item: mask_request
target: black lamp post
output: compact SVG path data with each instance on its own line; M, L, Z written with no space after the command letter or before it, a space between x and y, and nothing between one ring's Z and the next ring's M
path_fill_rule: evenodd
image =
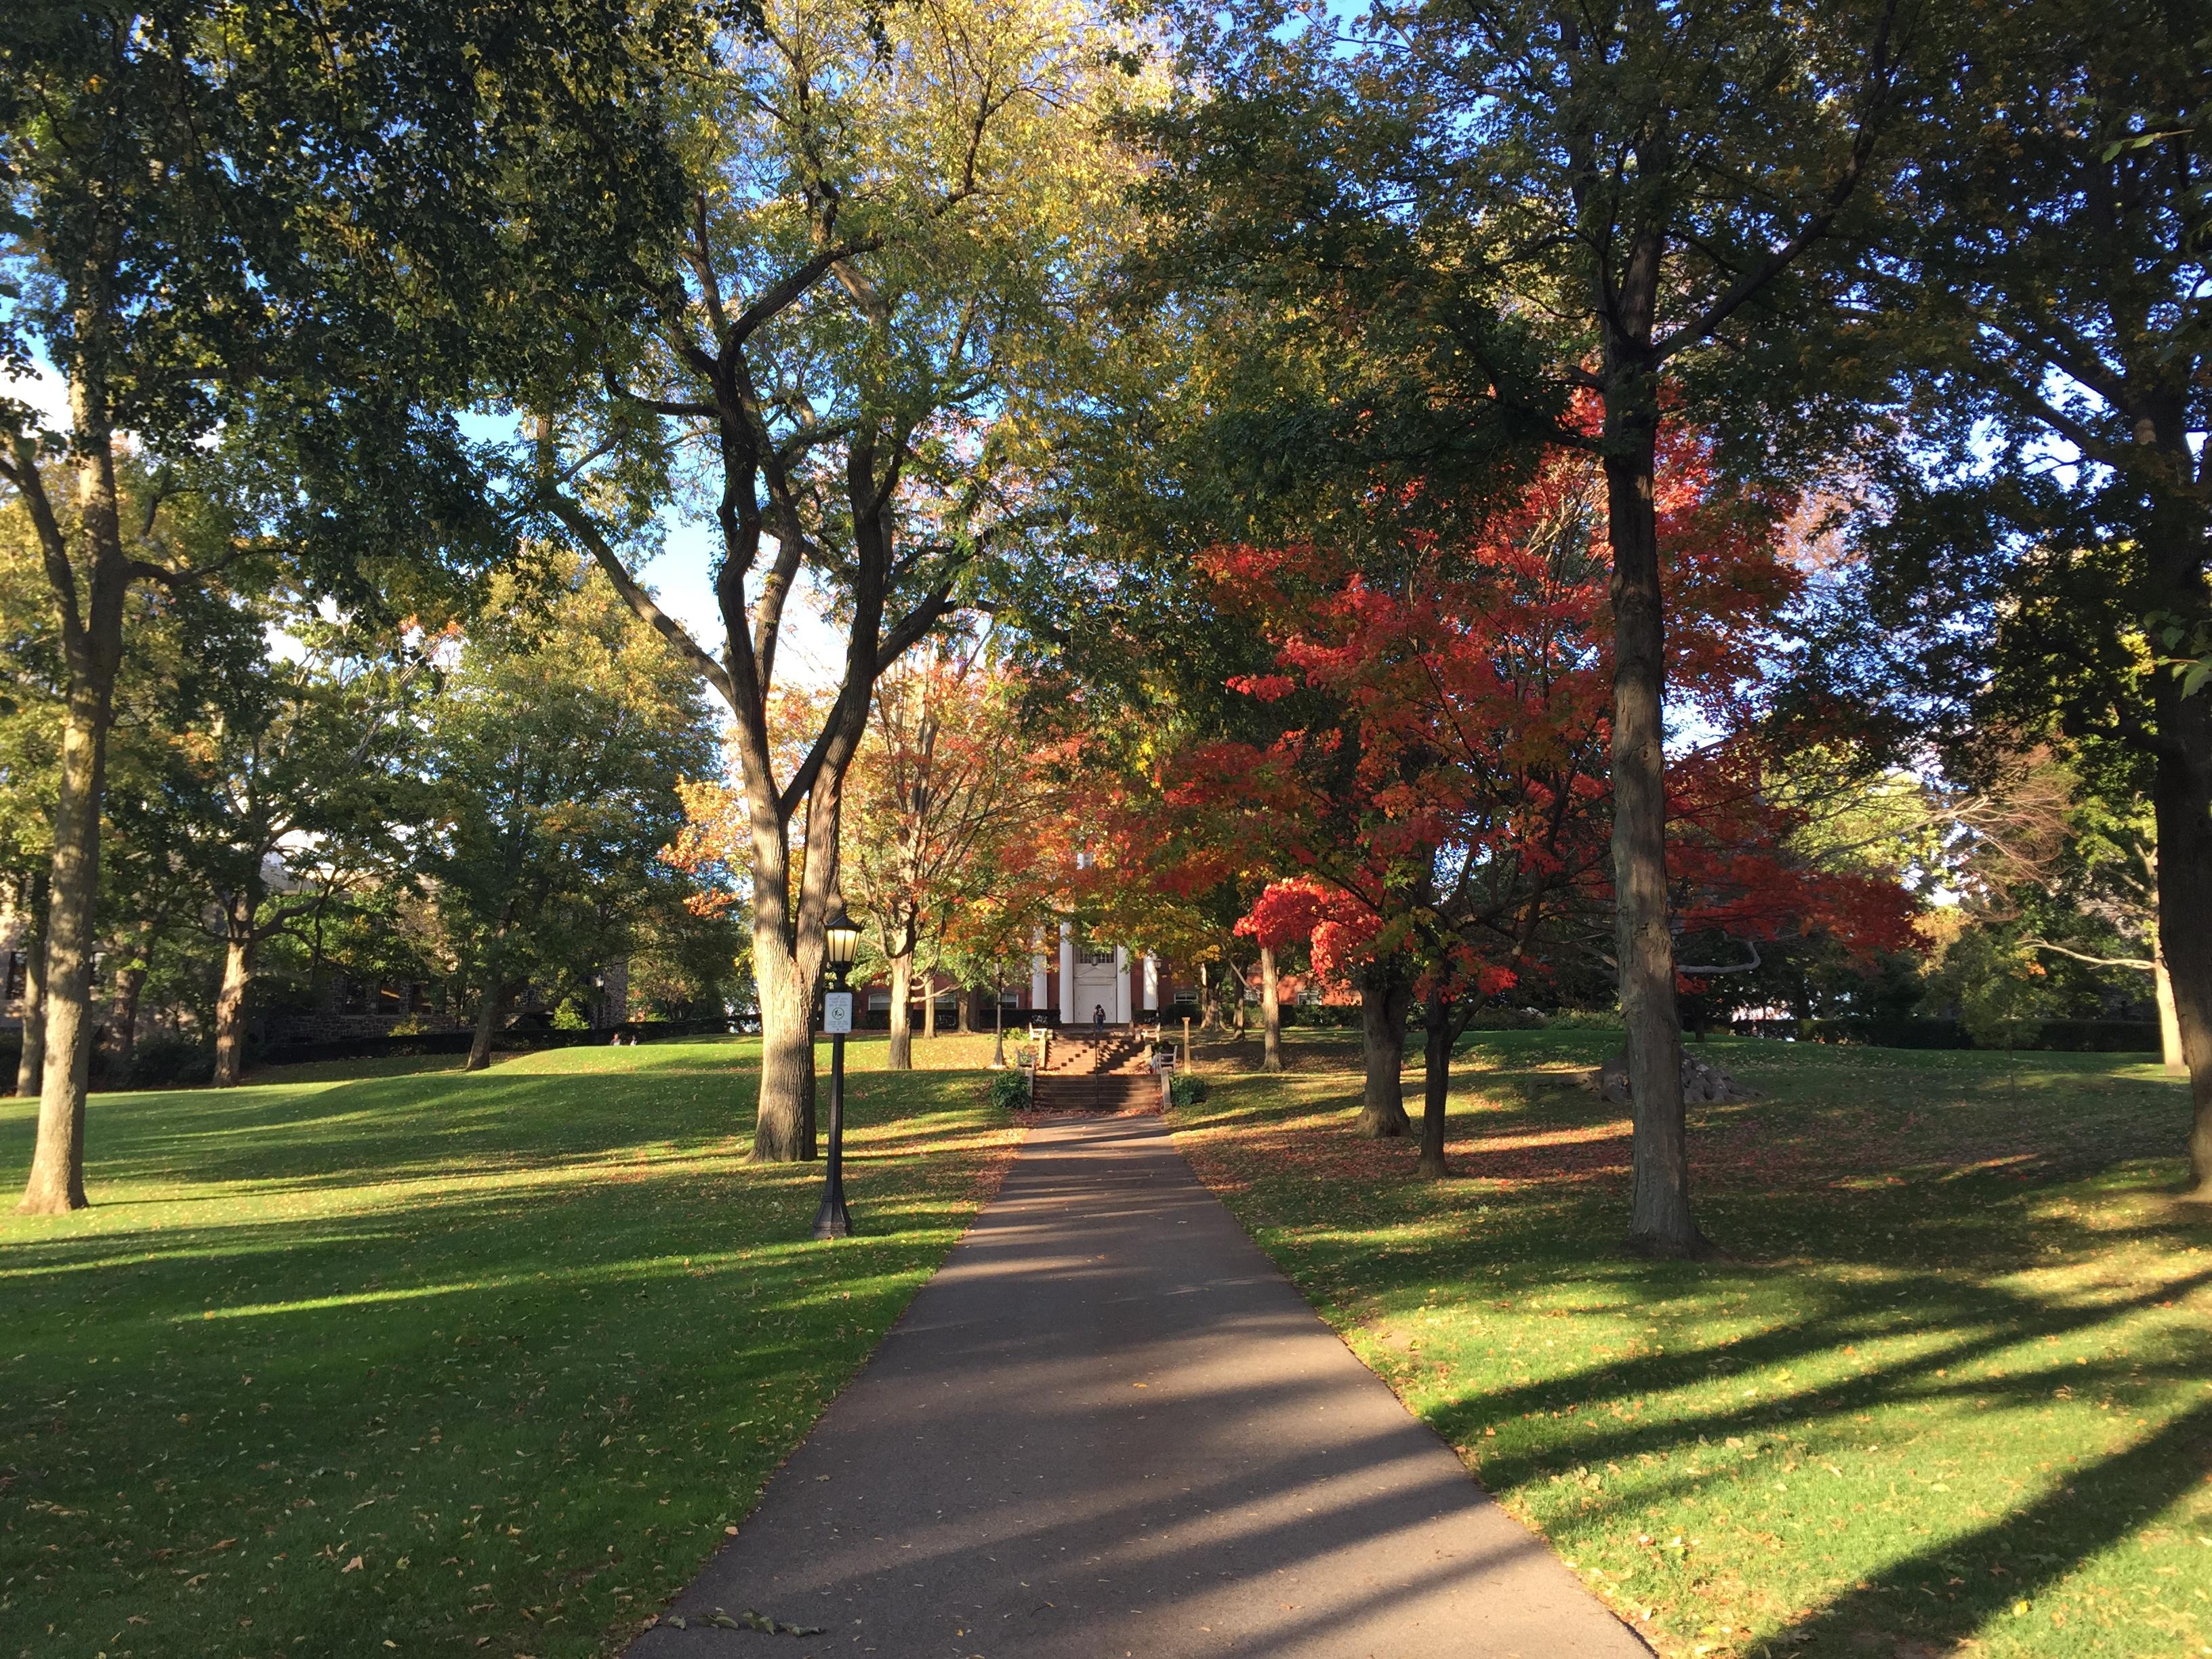
M835 900L825 924L825 954L833 984L824 997L824 1028L832 1039L829 1149L823 1194L813 1229L813 1237L823 1240L851 1236L852 1227L842 1184L842 1091L845 1040L853 1025L854 994L848 987L848 974L857 956L860 930L848 915L841 900Z

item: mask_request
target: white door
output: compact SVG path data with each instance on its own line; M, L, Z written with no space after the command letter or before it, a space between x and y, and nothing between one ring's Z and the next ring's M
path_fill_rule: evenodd
M1114 953L1110 947L1102 949L1088 941L1078 953L1074 975L1075 997L1073 1004L1076 1024L1079 1028L1091 1025L1096 1011L1103 1009L1106 1022L1115 1022L1116 1005L1116 978Z

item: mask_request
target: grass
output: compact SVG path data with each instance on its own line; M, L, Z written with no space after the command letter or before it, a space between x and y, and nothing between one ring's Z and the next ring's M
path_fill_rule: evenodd
M95 1096L90 1110L92 1210L58 1221L0 1215L0 1656L293 1656L446 1652L546 1658L609 1653L689 1578L881 1337L962 1229L1013 1137L969 1072L880 1074L881 1040L853 1046L848 1188L861 1236L826 1247L808 1238L821 1168L748 1165L755 1044L697 1042L536 1054L465 1077L442 1060L293 1067L232 1090ZM0 1179L20 1188L30 1154L33 1103L0 1103ZM925 1065L980 1065L988 1036L917 1045Z
M1733 1259L1695 1266L1626 1257L1626 1114L1562 1082L1617 1045L1602 1031L1481 1035L1462 1050L1446 1182L1415 1181L1412 1144L1351 1139L1357 1046L1300 1031L1287 1077L1251 1075L1252 1050L1216 1051L1209 1101L1176 1115L1191 1161L1352 1346L1593 1589L1667 1656L2171 1656L2212 1654L2212 1216L2169 1200L2187 1118L2185 1091L2127 1056L1921 1053L1714 1041L1707 1051L1769 1097L1692 1110L1700 1221Z

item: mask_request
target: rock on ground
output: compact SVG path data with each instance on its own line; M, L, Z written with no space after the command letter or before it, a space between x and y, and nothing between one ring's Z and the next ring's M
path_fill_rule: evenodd
M1686 1051L1682 1055L1680 1074L1684 1100L1688 1103L1748 1101L1762 1097L1759 1091L1734 1079L1729 1073L1697 1054ZM1632 1100L1626 1051L1609 1058L1602 1066L1583 1076L1582 1085L1611 1103L1626 1104Z

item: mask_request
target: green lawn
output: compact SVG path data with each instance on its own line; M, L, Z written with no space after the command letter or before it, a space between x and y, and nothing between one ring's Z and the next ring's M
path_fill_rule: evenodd
M359 1655L383 1650L579 1656L609 1652L694 1572L949 1249L1013 1137L969 1071L856 1077L848 1188L862 1236L830 1247L810 1241L820 1166L749 1167L754 1045L691 1042L518 1056L471 1078L438 1060L295 1068L235 1090L94 1096L90 1109L92 1210L56 1222L0 1214L0 1656ZM0 1182L18 1190L28 1163L33 1106L0 1103ZM989 1039L947 1037L923 1050L923 1064L980 1064ZM881 1041L854 1044L855 1067L880 1066Z
M2187 1118L2184 1089L2130 1057L1901 1052L1713 1041L1709 1050L1770 1098L1692 1110L1702 1224L1735 1258L1715 1265L1650 1263L1623 1255L1628 1141L1625 1113L1560 1082L1613 1047L1604 1033L1559 1031L1471 1038L1454 1105L1451 1181L1416 1182L1412 1144L1359 1142L1345 1133L1358 1088L1352 1045L1301 1031L1287 1078L1249 1075L1249 1051L1212 1061L1212 1097L1177 1115L1182 1146L1202 1173L1351 1344L1589 1583L1667 1655L2212 1655L2212 1217L2168 1200Z

